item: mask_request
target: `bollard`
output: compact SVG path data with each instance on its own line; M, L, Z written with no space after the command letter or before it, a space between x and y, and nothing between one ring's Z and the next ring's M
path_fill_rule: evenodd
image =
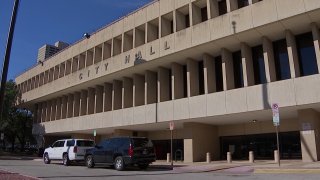
M274 150L274 157L275 163L279 163L279 158L278 151L276 150Z
M250 163L254 163L254 155L253 151L249 151L249 161Z
M209 152L207 152L206 155L206 161L207 163L211 163L211 156Z
M171 162L171 158L170 153L167 153L167 163L170 163Z
M228 163L232 163L232 157L230 152L227 152L227 161Z

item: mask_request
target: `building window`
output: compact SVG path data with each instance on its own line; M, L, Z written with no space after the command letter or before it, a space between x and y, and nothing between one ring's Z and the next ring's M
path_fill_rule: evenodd
M241 51L239 51L234 53L233 54L233 64L234 74L234 78L235 88L239 88L244 87L243 76L242 60Z
M216 91L218 92L223 91L223 76L222 72L223 74L222 69L222 60L221 56L219 56L215 58L215 68L216 84Z
M227 13L227 7L226 0L221 0L219 1L218 1L219 15L222 15Z
M204 86L204 65L203 61L200 61L198 65L198 69L199 85L199 95L203 95L205 93Z
M249 4L248 0L237 0L238 4L238 7L239 9L249 5Z
M301 35L296 36L297 49L298 51L299 61L301 76L306 76L316 74L318 73L317 63L313 41L313 37L311 31L310 33L306 33Z
M260 45L252 48L253 64L254 70L254 74L255 84L262 84L266 83L266 78L265 67L263 53L263 49L262 45Z
M184 98L188 97L188 89L187 74L187 65L183 65L183 92L184 92L183 96Z
M201 14L202 22L207 21L208 20L208 16L207 7L203 7L202 9L201 7Z
M277 80L281 80L290 79L291 77L289 61L289 57L288 56L286 40L284 39L283 39L273 43L274 55L275 62L276 74Z

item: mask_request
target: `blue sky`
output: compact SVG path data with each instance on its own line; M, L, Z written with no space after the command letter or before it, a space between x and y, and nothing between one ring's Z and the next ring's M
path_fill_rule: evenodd
M153 0L20 0L19 10L14 37L8 76L8 80L13 79L19 74L36 63L38 49L45 44L52 44L59 40L70 43L73 43L79 40L85 32L93 32L111 22L127 14ZM4 55L12 8L14 0L2 0L0 4L0 50L1 68Z

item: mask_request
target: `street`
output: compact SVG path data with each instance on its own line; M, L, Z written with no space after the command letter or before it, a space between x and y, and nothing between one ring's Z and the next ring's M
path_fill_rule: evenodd
M242 167L218 170L207 172L194 172L177 168L173 171L163 167L156 166L152 166L146 171L139 170L138 168L130 168L125 171L117 171L110 167L98 167L90 170L82 165L74 165L66 167L61 165L57 162L47 165L43 164L43 162L39 160L36 161L32 160L12 160L0 159L0 170L17 173L28 176L35 177L42 179L66 179L70 180L87 179L112 179L116 180L123 179L137 179L142 180L146 179L167 180L189 179L206 180L227 180L225 179L254 180L258 179L263 180L277 179L286 180L300 180L304 179L313 180L311 179L318 180L320 176L319 174L299 173L296 174L292 173L282 173L276 174L266 173L258 174L254 173L251 167ZM1 172L0 175L0 179L5 179L1 177Z

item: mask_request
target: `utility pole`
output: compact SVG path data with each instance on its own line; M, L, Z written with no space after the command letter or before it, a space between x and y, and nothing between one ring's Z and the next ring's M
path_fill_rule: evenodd
M4 100L6 85L8 70L10 58L11 51L12 45L13 36L15 28L16 21L18 9L19 4L20 0L15 0L11 18L10 26L8 35L7 40L6 49L1 72L2 72L1 78L0 95L0 119L2 119L3 109Z

